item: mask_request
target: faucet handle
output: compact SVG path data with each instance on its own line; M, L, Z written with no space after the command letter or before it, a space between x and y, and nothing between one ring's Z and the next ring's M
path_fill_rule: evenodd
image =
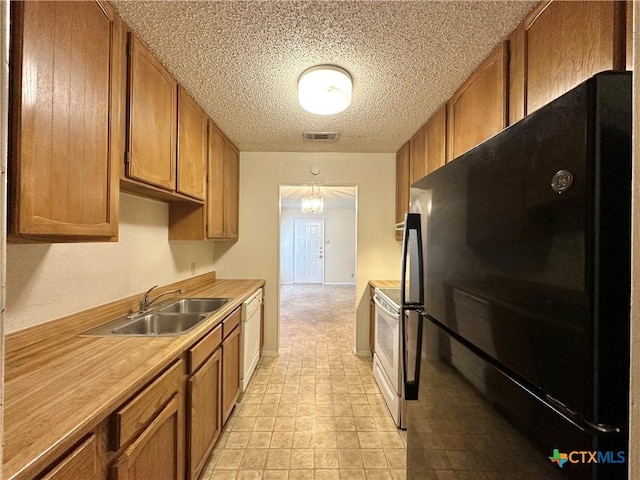
M142 298L145 299L147 298L149 293L156 288L158 288L159 285L156 285L150 288L143 294Z

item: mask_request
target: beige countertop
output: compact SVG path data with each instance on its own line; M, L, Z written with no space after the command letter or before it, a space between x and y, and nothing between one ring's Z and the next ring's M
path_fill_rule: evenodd
M207 320L186 335L175 337L98 337L78 336L83 332L131 310L133 297L91 310L7 336L5 351L4 428L3 479L29 479L73 445L123 403L240 305L243 301L264 284L264 280L216 280L214 275L202 275L199 283L189 279L184 297L225 297L233 299Z
M376 288L399 288L400 286L400 281L398 280L370 280L369 283L370 286Z

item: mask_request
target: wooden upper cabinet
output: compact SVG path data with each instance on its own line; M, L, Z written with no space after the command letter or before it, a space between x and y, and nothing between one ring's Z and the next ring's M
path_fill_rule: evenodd
M396 223L400 223L404 221L404 215L408 212L409 204L410 169L410 143L406 142L396 154ZM396 240L402 240L402 231L396 230Z
M130 177L173 192L176 188L176 163L177 81L149 51L135 35L129 32L129 60L128 97L129 107L126 173Z
M240 166L239 161L239 152L231 142L227 141L225 145L225 173L224 177L225 181L225 202L224 206L225 226L225 238L230 239L237 239L239 231L239 170Z
M209 156L207 212L207 237L214 239L234 240L238 238L239 202L239 154L236 148L220 131L212 121L209 125Z
M109 5L92 1L74 2L11 2L10 154L8 231L11 238L27 237L58 241L107 239L117 236L119 163L123 149L123 65L124 59L123 24Z
M425 145L425 136L422 128L416 132L410 141L410 152L409 156L410 160L409 186L425 175L427 170L426 166Z
M626 21L627 9L625 2L597 1L553 1L537 7L513 33L510 40L511 50L510 77L510 122L513 123L548 103L598 72L613 69L626 69Z
M447 112L448 121L447 162L454 159L490 137L504 129L507 123L506 99L507 67L507 57L508 51L504 42L488 56L452 97L448 103Z
M207 151L207 125L208 119L202 110L182 87L178 87L178 148L177 171L177 192L202 200L205 200L205 190Z
M436 111L424 126L425 142L426 175L445 165L446 157L446 103Z

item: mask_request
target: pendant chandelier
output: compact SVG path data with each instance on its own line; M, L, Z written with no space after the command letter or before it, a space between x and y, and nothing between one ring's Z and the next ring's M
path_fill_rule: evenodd
M304 214L312 214L323 213L323 197L320 196L320 190L319 186L316 194L315 187L315 183L311 187L311 195L302 198L301 203L301 212Z

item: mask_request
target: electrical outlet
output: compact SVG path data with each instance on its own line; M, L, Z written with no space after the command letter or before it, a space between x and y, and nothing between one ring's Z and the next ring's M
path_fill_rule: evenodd
M196 264L197 263L193 262L191 264L191 275L195 275L196 271Z

